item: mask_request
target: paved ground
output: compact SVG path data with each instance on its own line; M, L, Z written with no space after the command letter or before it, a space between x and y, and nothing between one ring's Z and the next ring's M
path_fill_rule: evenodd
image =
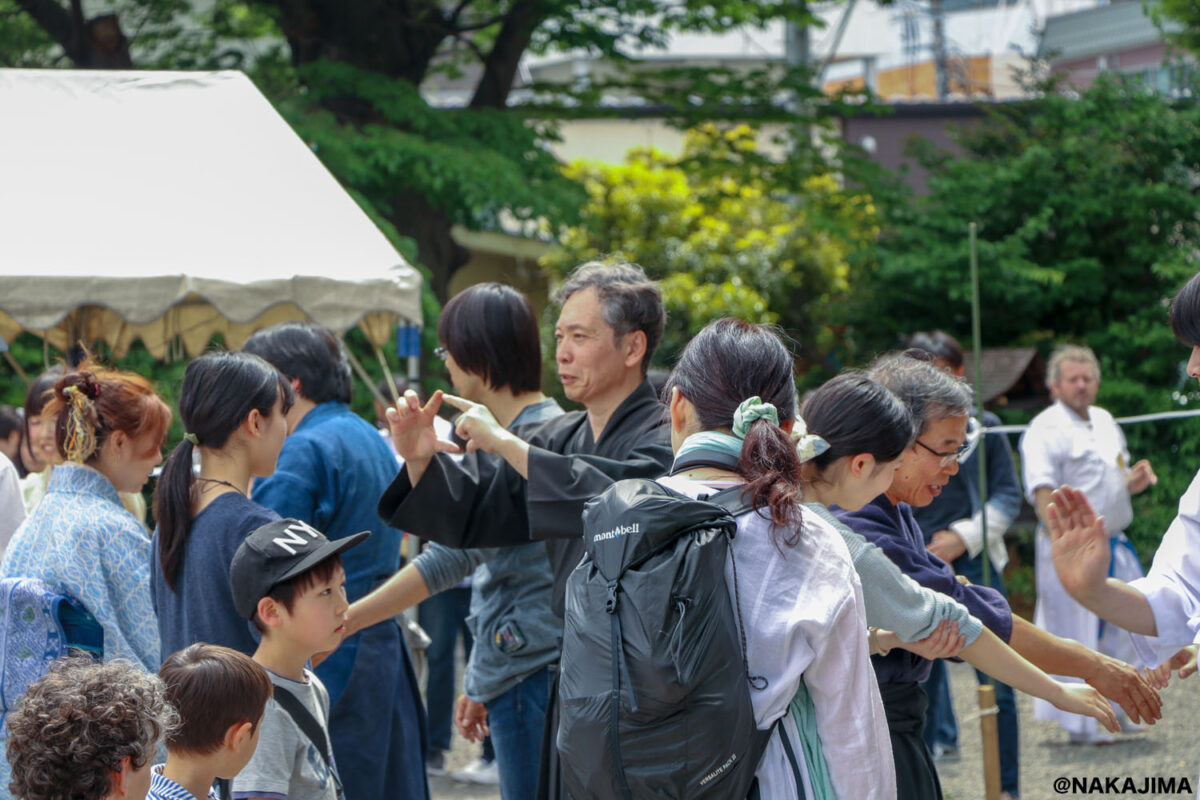
M1033 719L1031 698L1017 693L1021 728L1021 787L1023 800L1048 800L1062 798L1129 796L1159 798L1196 796L1200 758L1200 744L1194 724L1200 711L1200 675L1182 682L1176 681L1164 692L1164 719L1145 732L1121 737L1120 743L1103 746L1070 746L1058 726ZM940 773L947 800L973 800L984 797L978 720L965 718L978 708L974 675L968 664L951 664L950 671L952 688L959 717L962 759L957 764L941 765ZM1138 791L1116 794L1109 787L1089 793L1055 792L1054 780L1061 778L1133 778ZM467 786L443 777L430 779L434 800L458 800L462 798L499 799L496 787ZM1188 779L1192 794L1168 794L1149 786L1152 791L1143 792L1145 778ZM448 761L452 769L460 768L478 756L478 747L456 736Z

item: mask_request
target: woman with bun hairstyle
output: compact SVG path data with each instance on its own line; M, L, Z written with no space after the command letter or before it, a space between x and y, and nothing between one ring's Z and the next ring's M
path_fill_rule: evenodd
M36 578L81 602L103 627L105 660L123 658L154 672L160 666L158 635L150 593L150 542L142 523L122 505L118 492L139 493L152 471L162 460L161 452L172 412L144 378L132 373L101 368L86 361L54 383L53 393L42 412L43 424L52 419L58 456L64 461L53 469L43 499L15 534L0 563L0 577Z
M272 475L287 433L286 414L295 400L292 388L270 363L250 353L213 352L191 361L184 374L178 409L186 433L165 464L155 492L155 526L151 583L163 658L198 641L226 646L252 655L258 645L249 624L233 607L228 570L234 553L249 532L280 517L277 513L248 499L252 479ZM200 467L198 475L192 467L198 452Z
M793 359L777 335L769 329L734 319L721 319L705 327L685 348L665 387L675 459L669 476L659 482L690 497L701 497L729 487L741 487L744 500L752 509L736 517L737 526L725 572L731 600L740 611L748 673L755 678L750 691L757 728L773 731L756 773L761 798L843 798L891 800L897 792L885 715L869 657L861 588L845 544L831 524L802 506L801 459L790 433L797 422ZM734 562L741 591L735 590Z

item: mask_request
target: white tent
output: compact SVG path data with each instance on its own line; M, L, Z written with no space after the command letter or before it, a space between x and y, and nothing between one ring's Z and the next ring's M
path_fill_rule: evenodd
M60 349L75 341L107 341L119 357L137 337L159 358L180 341L189 354L201 353L215 333L222 333L230 347L238 347L256 329L284 320L309 319L341 332L358 324L376 346L386 342L400 321L420 323L420 278L243 73L119 72L0 69L0 335L9 341L23 329L38 334Z

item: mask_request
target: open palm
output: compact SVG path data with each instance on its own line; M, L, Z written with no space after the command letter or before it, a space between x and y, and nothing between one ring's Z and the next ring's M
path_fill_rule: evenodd
M1063 487L1053 493L1053 501L1046 511L1046 523L1052 542L1052 554L1057 573L1065 589L1074 597L1085 595L1103 585L1108 575L1111 553L1108 533L1103 518L1097 516L1083 493L1069 487Z

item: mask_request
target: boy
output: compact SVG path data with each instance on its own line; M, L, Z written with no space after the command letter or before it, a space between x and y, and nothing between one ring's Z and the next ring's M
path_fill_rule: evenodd
M281 519L255 529L239 547L231 562L230 577L234 606L240 615L251 620L263 637L253 659L267 671L274 688L274 697L267 705L256 753L233 782L233 798L284 798L288 800L336 800L343 796L328 734L329 696L321 681L305 666L315 654L336 648L345 632L347 604L340 554L370 536L366 531L332 542L308 524L295 519Z
M153 767L148 800L193 800L218 797L211 789L217 778L230 779L244 768L255 751L267 701L272 695L272 684L265 670L246 655L226 647L197 643L175 653L164 662L158 674L167 687L166 698L179 714L181 725L167 736L167 764Z
M100 664L88 659L67 659L53 663L48 674L31 684L15 710L7 716L7 755L11 768L11 783L4 787L23 800L144 800L151 778L150 761L162 736L175 726L176 712L165 700L161 679L133 665L118 661Z

